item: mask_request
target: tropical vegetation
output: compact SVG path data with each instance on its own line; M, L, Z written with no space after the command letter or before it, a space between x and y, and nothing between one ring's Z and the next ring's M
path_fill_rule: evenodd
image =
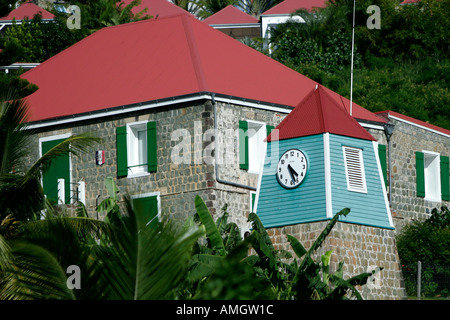
M76 209L52 205L45 197L40 178L50 167L53 160L68 153L78 156L100 140L85 134L70 137L51 149L30 166L25 165L31 155L28 146L33 133L27 126L27 103L11 92L0 99L0 299L59 299L68 300L93 299L134 300L179 299L362 299L356 287L365 284L372 273L364 273L348 279L343 278L341 262L334 274L329 271L331 251L326 253L318 263L313 260L313 255L323 242L340 215L348 215L349 209L344 209L333 218L308 251L293 236L288 236L296 259L290 253L275 250L271 240L256 214L249 215L254 230L244 241L236 224L227 222L228 214L225 207L222 216L215 221L200 196L195 197L196 215L181 223L177 220L163 217L155 224L145 220L146 215L133 209L133 200L126 196L123 202L117 195L117 187L112 178L106 178L105 184L110 196L98 205L97 212L106 217L102 220L89 218L83 203L78 203ZM250 248L257 254L248 255Z
M415 4L399 5L399 1L382 0L368 1L356 1L355 22L355 48L353 86L353 101L372 111L391 110L446 128L450 129L449 53L450 43L450 1L423 0ZM295 13L304 19L306 23L288 22L278 26L272 33L270 43L273 58L346 97L350 98L351 47L353 0L331 0L328 6L313 12L299 11ZM369 5L377 5L380 9L380 29L369 29L365 24L371 14L366 11ZM261 42L254 42L253 46L268 54L267 46L257 45Z
M446 206L439 209L435 208L433 209L429 218L423 221L415 221L403 228L401 233L397 237L397 246L402 267L402 272L404 277L406 290L409 296L417 296L417 289L418 261L422 262L422 290L421 294L426 297L434 297L439 296L446 297L450 297L450 284L448 280L450 275L450 211Z

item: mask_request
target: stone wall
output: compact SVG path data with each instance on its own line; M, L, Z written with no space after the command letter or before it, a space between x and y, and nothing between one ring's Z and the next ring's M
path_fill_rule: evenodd
M390 119L390 123L395 126L391 139L391 160L392 172L390 175L392 182L391 208L394 224L399 233L403 226L415 220L424 220L429 217L433 208L439 208L442 206L450 207L450 202L446 201L435 202L426 200L421 197L417 197L416 176L416 167L415 152L425 150L440 153L441 155L450 156L450 139L442 135L433 132L398 120ZM379 143L387 145L386 137L382 131L371 129L367 130L377 139Z
M384 229L347 223L338 222L334 227L323 244L317 251L313 258L316 261L320 261L320 256L332 249L330 272L335 272L340 262L344 262L344 279L348 279L361 273L370 271L377 267L384 268L374 276L368 284L357 288L365 300L397 300L406 298L397 250L395 242L395 230ZM308 250L329 222L319 222L267 229L276 250L280 249L292 251L287 238L288 234L297 238L304 246Z
M217 102L218 134L214 134L214 110L211 101L201 101L196 103L186 103L155 109L150 109L139 112L51 127L51 130L42 129L35 135L34 149L31 161L39 157L39 138L65 134L91 133L102 139L101 143L79 157L71 156L72 174L72 182L83 180L86 184L86 205L89 215L96 216L95 207L108 196L104 182L106 177L113 177L120 191L121 196L128 194L132 196L147 193L159 192L161 201L161 215L171 215L182 221L188 216L195 213L194 199L197 194L201 196L213 215L221 214L223 206L227 205L230 216L229 221L236 222L242 230L248 228L247 218L250 208L250 189L240 188L227 184L220 183L216 181L214 139L218 139L220 162L218 167L221 179L257 188L258 175L249 173L239 168L238 120L251 120L263 122L276 126L284 116L280 113ZM156 172L139 177L117 177L116 156L116 128L135 121L157 121L158 168ZM105 163L100 166L95 164L95 150L105 150Z

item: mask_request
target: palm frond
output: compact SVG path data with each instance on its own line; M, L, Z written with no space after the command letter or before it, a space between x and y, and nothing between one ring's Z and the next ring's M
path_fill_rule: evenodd
M11 253L13 257L13 263L9 264L3 274L3 283L0 289L0 299L29 300L58 299L71 300L75 298L72 290L68 288L66 274L52 254L42 247L22 241L15 241L11 243Z
M82 153L88 151L90 147L96 143L98 143L102 140L98 138L85 133L77 135L73 135L58 144L52 148L34 163L26 173L26 175L29 179L31 177L40 178L43 173L50 167L52 160L68 153L73 155L78 156Z
M172 221L160 221L157 227L146 226L146 221L143 221L142 216L132 210L131 205L127 199L127 214L120 216L121 224L120 229L117 233L117 238L111 241L108 250L102 250L96 254L96 259L102 264L111 294L109 298L126 300L167 299L174 296L174 290L181 279L191 253L193 245L204 232L201 228L176 226Z
M22 99L17 99L15 93L11 90L0 98L0 176L23 169L23 166L25 157L28 153L28 140L30 136L30 132L26 130L27 126L26 124L28 108L27 103Z

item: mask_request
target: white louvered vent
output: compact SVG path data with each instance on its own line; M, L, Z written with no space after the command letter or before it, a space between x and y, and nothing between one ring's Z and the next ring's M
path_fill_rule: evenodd
M362 149L353 148L344 146L343 148L345 168L346 172L347 186L349 191L353 191L358 192L367 193L367 189L364 168L362 153Z

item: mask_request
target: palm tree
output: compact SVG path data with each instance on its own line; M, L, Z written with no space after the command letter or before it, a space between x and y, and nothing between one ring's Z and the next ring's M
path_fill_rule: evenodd
M14 226L14 221L27 221L32 219L44 208L45 198L40 181L44 172L48 169L55 158L68 153L75 155L85 152L88 148L100 140L86 134L74 135L68 138L51 149L28 168L25 163L31 156L29 147L33 133L27 126L27 118L28 106L24 99L16 99L17 95L10 89L4 96L0 97L0 235L4 235L11 231L10 227Z
M48 215L50 218L22 223L15 240L6 241L0 235L0 299L103 299L126 300L155 299L171 299L175 297L177 287L183 276L195 242L205 233L204 228L191 225L179 226L170 221L162 221L155 226L149 227L143 219L144 215L140 215L133 210L130 199L125 200L125 209L121 210L112 188L111 197L98 208L107 211L106 220L102 221L81 216L77 217L65 217ZM66 272L71 265L80 269L80 288L70 289L67 284L69 278Z
M200 19L204 19L218 12L223 9L229 5L236 5L238 1L239 0L196 0L196 4L199 8L197 15Z
M171 0L171 2L190 13L194 15L198 15L200 8L198 4L198 0Z
M260 15L274 6L279 3L283 1L284 0L239 0L238 5L242 10L248 14L253 16L259 19Z

